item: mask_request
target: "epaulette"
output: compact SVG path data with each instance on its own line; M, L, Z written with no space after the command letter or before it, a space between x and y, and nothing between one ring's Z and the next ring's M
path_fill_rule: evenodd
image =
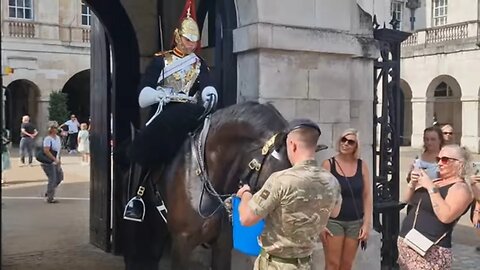
M160 51L154 54L154 56L163 56L167 54L167 53L171 53L172 51L173 50L169 50L165 51Z

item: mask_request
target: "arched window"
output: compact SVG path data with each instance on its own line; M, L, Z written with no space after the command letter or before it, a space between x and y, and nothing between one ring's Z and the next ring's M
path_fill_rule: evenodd
M434 93L434 97L452 97L453 95L453 93L451 87L444 82L441 82L435 89Z

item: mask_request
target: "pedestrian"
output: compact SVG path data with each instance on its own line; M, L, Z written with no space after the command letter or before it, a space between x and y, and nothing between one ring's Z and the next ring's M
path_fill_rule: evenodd
M61 138L57 135L58 131L58 123L55 121L49 121L47 128L48 133L43 142L43 149L45 154L49 160L46 162L42 162L41 166L48 178L47 190L45 194L47 204L48 203L54 203L58 202L54 197L56 188L63 180L64 176L61 164L60 151L61 153Z
M351 128L344 131L337 141L336 145L338 153L333 157L323 162L322 167L332 173L338 180L341 187L341 194L343 199L339 215L335 218L331 218L328 222L327 227L322 238L325 256L325 269L330 270L335 270L342 269L346 270L351 269L354 261L359 244L361 244L362 249L366 248L366 243L368 239L371 226L371 220L373 216L373 203L369 169L367 165L363 160L359 158L360 150L360 144L358 130Z
M2 136L1 155L2 169L1 182L3 185L6 181L5 180L4 171L5 171L11 168L10 155L8 147L10 143L10 135L8 130L4 128L2 132Z
M455 144L455 140L454 131L453 127L449 124L444 124L441 129L443 134L444 142L445 146L447 144Z
M82 123L80 127L81 129L79 133L78 134L78 150L82 155L82 165L86 165L89 164L89 135L88 126L86 123Z
M415 169L423 169L428 175L431 179L435 179L439 177L438 172L439 174L438 165L436 159L437 158L441 148L443 147L445 143L443 135L441 129L435 126L425 128L423 135L423 139L424 143L423 147L423 151L420 157L417 156L410 168L410 170L407 174L407 182L410 182L411 172Z
M286 139L287 155L293 167L273 174L267 179L264 185L259 191L252 195L250 188L247 184L238 190L237 196L241 198L239 209L240 220L243 225L250 226L265 218L265 227L260 237L261 252L255 263L254 269L258 270L277 269L287 270L300 269L310 269L311 256L315 247L320 241L320 234L324 229L330 216L337 216L341 202L340 187L337 180L333 175L319 166L315 159L317 141L321 133L319 127L311 121L306 119L298 119L291 122Z
M30 118L27 114L22 117L21 131L20 150L20 166L25 166L25 158L28 154L28 165L32 167L34 144L34 140L38 133L34 125L30 123Z
M77 141L78 133L80 125L75 115L73 113L70 117L70 120L67 121L61 125L60 126L61 129L64 126L68 126L67 151L68 149L69 153L70 154L75 154L77 151Z
M469 185L465 182L466 173L470 165L470 155L468 150L457 145L445 145L437 156L440 179L431 179L424 169L415 169L411 174L411 178L405 196L405 201L412 206L402 223L397 244L399 253L398 261L401 270L451 269L453 257L452 248L452 232L459 219L468 209L473 197Z

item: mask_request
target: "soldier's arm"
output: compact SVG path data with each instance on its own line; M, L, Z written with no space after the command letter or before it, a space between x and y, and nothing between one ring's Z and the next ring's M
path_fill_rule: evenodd
M257 192L253 196L250 192L241 197L243 198L239 207L240 222L245 226L251 226L257 223L275 209L280 203L281 196L280 195L280 185L277 177L273 173L267 180L262 188Z
M143 89L145 87L151 87L155 89L156 89L157 85L157 82L160 75L161 70L164 68L164 57L162 56L155 56L150 63L146 69L145 72L142 77L139 86L139 90Z

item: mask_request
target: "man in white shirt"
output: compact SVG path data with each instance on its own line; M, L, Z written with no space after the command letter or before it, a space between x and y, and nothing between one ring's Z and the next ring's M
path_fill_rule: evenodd
M77 140L80 124L74 114L72 114L69 120L64 123L59 127L68 126L67 151L68 149L70 154L76 153L77 145Z

